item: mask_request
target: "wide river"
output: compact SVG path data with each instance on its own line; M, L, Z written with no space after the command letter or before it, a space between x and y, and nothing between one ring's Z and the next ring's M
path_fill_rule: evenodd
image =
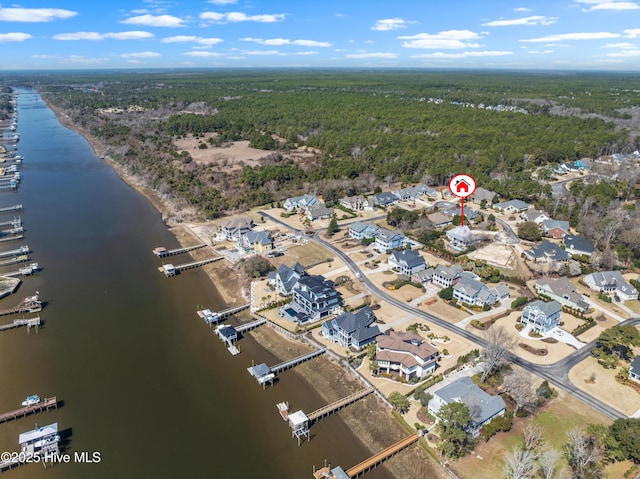
M56 396L64 403L56 410L0 424L0 451L18 451L18 434L56 421L65 438L72 462L45 469L39 464L28 464L6 473L14 479L173 478L310 478L313 465L321 466L325 459L346 469L368 457L369 453L336 414L314 425L312 441L299 447L278 415L275 404L285 399L310 411L324 402L297 373L285 372L277 385L264 391L246 371L252 361L273 363L272 355L249 337L242 340L242 354L233 358L195 313L198 304L214 308L224 307L204 272L196 270L168 279L157 271L158 261L150 251L156 246L176 247L177 243L149 202L121 180L93 151L83 136L63 127L35 91L21 90L18 101L18 153L26 158L21 169L23 181L18 193L0 193L0 207L22 203L25 239L42 271L26 279L15 294L0 301L1 310L38 291L46 306L40 315L45 322L38 334L21 329L0 332L0 413L15 409L27 395ZM74 461L74 453L85 451L101 455L99 464ZM370 479L390 477L383 468L367 474ZM0 244L0 252L20 246L20 242ZM7 323L15 318L2 317L0 323ZM0 222L13 218L5 213ZM5 272L18 268L4 267Z

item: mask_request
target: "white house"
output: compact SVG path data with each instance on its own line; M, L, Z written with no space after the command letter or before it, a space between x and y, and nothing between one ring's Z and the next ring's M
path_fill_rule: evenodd
M290 210L300 208L306 209L315 204L321 203L315 195L305 194L301 196L288 198L283 205L284 209Z
M407 380L411 380L413 377L422 378L432 374L435 369L439 353L437 349L425 341L420 335L410 332L400 332L390 331L389 334L380 335L376 339L377 345L376 360L381 371L389 373L396 371Z
M527 304L521 318L521 322L526 325L530 325L532 329L542 335L546 334L547 332L556 327L559 326L562 307L558 301L552 301L547 303L537 300L528 304Z
M426 265L425 259L415 250L401 249L403 250L395 250L388 256L388 263L399 270L400 274L412 277L413 274L425 269Z
M460 278L463 272L463 268L458 264L455 264L450 267L438 265L436 267L431 280L435 284L443 288L446 288L456 283Z
M376 248L383 252L404 247L406 244L406 237L400 233L382 228L380 228L375 238L375 244Z
M445 233L450 242L451 247L456 248L454 249L464 250L468 248L477 244L479 240L471 231L469 227L465 225L466 226L457 226L450 230Z
M353 223L349 227L349 234L351 238L359 240L366 239L374 238L378 233L381 228L374 223L365 223L358 221Z
M592 290L600 292L609 293L619 296L623 300L634 300L638 299L638 293L637 289L627 282L624 279L619 271L607 271L605 272L597 272L589 274L584 277L584 281Z
M629 379L638 383L640 383L640 355L639 355L634 358L634 359L629 369Z

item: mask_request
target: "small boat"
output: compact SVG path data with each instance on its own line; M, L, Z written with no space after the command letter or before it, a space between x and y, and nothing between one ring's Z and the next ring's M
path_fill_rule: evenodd
M30 395L32 396L28 396L22 403L22 406L28 407L37 404L41 401L41 398L37 395Z
M289 403L287 402L282 402L277 404L277 406L279 413L284 421L288 421L289 409Z

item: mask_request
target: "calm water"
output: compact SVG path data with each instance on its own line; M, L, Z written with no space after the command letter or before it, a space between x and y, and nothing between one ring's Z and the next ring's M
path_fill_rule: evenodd
M120 180L106 164L96 158L85 139L63 126L33 91L22 91L19 97L19 153L26 158L22 168L23 182L18 193L0 193L0 207L22 202L27 242L43 270L33 277L27 277L15 295L0 301L1 310L38 290L47 305L41 316L47 323L37 336L22 329L0 333L0 412L12 410L29 394L55 395L65 403L60 409L0 425L0 451L18 451L17 434L57 421L61 430L71 435L67 452L100 452L100 464L61 464L45 470L38 464L26 465L7 473L11 478L252 478L310 478L312 465L322 465L325 457L346 469L369 455L337 415L322 421L313 429L314 439L299 449L276 411L275 404L285 399L310 411L324 403L296 373L286 372L277 386L264 392L246 371L252 360L273 362L270 354L249 338L242 339L242 355L233 358L195 314L197 304L220 308L220 299L202 272L196 270L168 280L157 271L158 261L150 252L156 245L178 245L148 201ZM368 478L388 477L382 469L369 473ZM0 250L14 249L21 243L0 244ZM14 318L0 318L2 324ZM0 215L1 222L12 216Z

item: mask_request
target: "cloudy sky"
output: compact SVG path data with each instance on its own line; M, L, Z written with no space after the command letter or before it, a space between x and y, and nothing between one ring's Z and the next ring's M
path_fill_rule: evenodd
M41 0L19 3L0 3L0 70L27 69L199 67L366 67L550 69L563 70L640 70L640 1L611 0L193 0Z

